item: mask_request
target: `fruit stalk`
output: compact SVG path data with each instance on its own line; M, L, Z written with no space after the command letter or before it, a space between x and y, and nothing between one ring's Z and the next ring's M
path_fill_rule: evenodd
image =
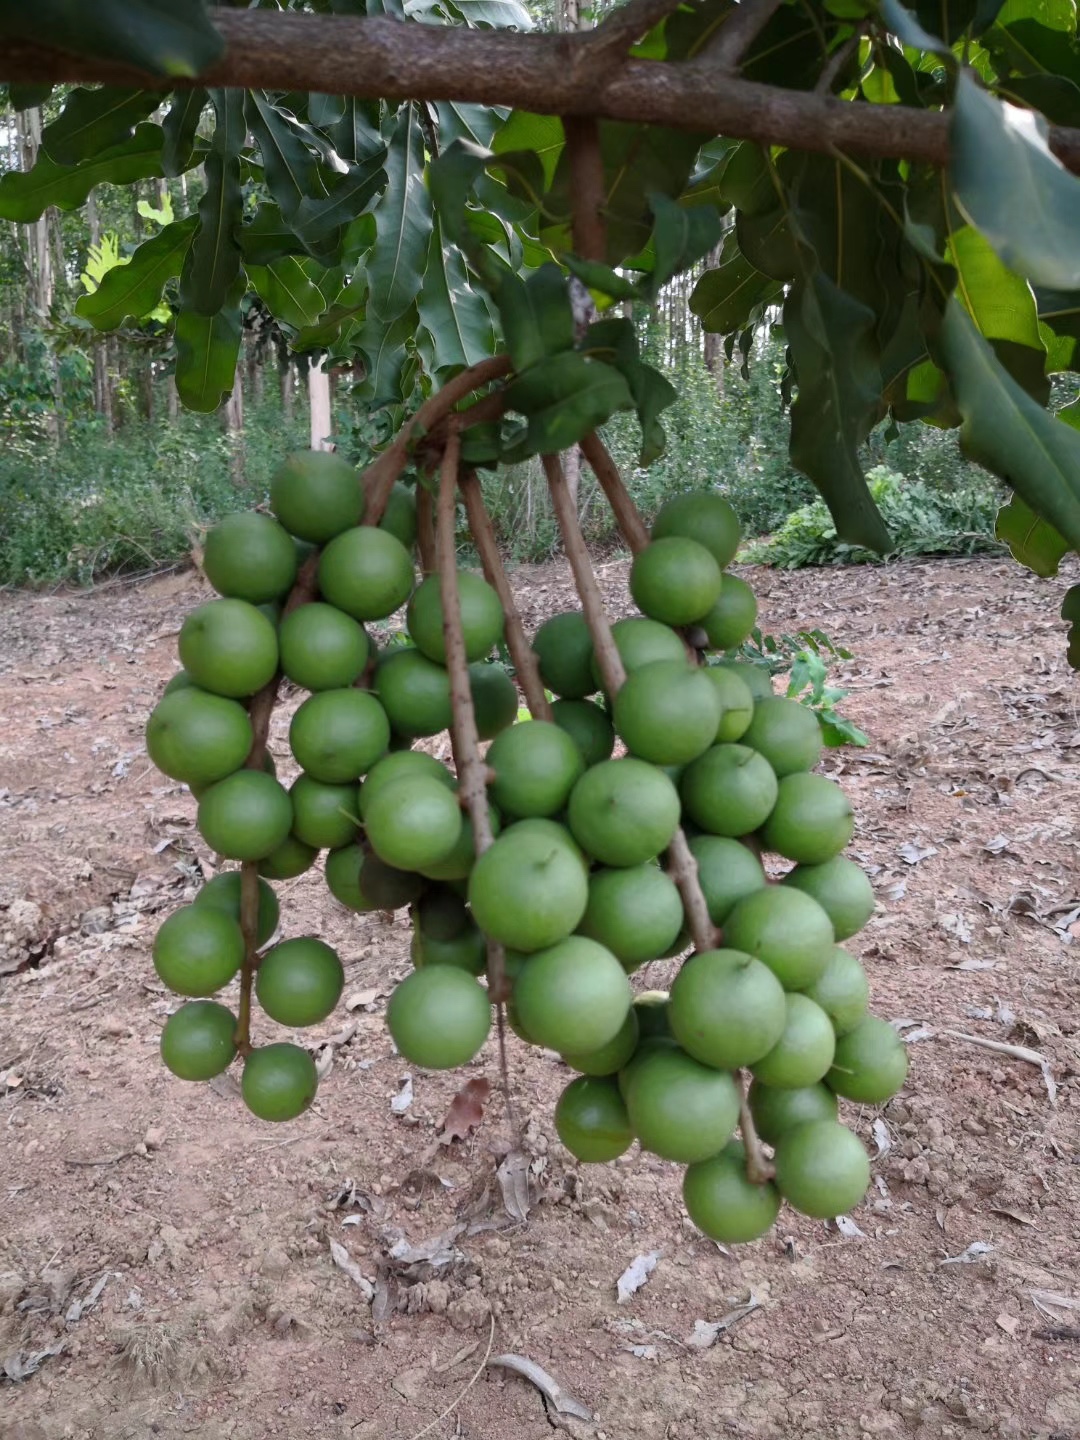
M597 433L592 432L580 441L581 452L593 471L610 505L620 533L633 555L646 548L650 540L648 531L634 502L623 482L616 464Z
M739 1115L739 1127L746 1155L746 1176L752 1183L763 1184L775 1176L775 1168L764 1154L748 1102L745 1082L741 1087Z
M425 485L417 484L417 543L422 573L425 578L434 573L437 568L433 505L431 492Z
M458 482L465 504L470 529L478 551L485 577L496 591L505 615L506 642L529 710L534 719L552 721L552 712L540 676L537 658L529 643L499 552L491 521L483 501L482 490L474 471L465 469Z

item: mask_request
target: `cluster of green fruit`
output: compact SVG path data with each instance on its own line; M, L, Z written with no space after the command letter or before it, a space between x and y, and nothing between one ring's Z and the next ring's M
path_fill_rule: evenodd
M356 912L411 907L413 971L390 996L387 1022L399 1052L414 1065L443 1070L472 1061L489 1035L492 1008L482 978L490 941L504 947L511 988L507 1019L521 1039L557 1051L578 1074L560 1097L555 1119L562 1142L583 1161L611 1161L632 1143L688 1166L683 1190L691 1217L707 1233L728 1243L755 1238L771 1226L783 1197L809 1215L834 1217L860 1200L870 1177L863 1145L837 1121L837 1096L877 1104L903 1083L906 1054L892 1027L866 1015L867 983L859 962L837 945L864 925L875 904L866 875L841 853L853 833L850 807L838 785L811 772L822 750L814 713L774 694L760 670L728 659L697 666L694 647L728 652L743 641L757 618L751 589L726 571L740 541L737 520L724 499L704 492L666 504L631 569L630 590L641 613L611 627L627 680L608 695L585 617L568 611L543 624L532 642L553 718L517 723L517 690L504 668L488 661L505 621L495 590L469 572L457 574L473 704L486 751L492 845L479 857L452 770L411 743L449 727L451 708L438 577L414 585L412 497L401 489L380 528L363 525L355 473L331 456L291 460L270 489L274 516L235 516L208 536L205 571L222 596L189 616L179 638L183 671L150 718L147 744L156 763L199 795L199 830L219 854L259 866L261 944L277 926L271 880L299 874L326 848L325 879L336 899ZM224 874L160 929L154 959L165 984L197 999L170 1017L161 1042L166 1065L183 1078L207 1079L233 1060L235 1017L209 997L235 975L243 957L237 874ZM315 1024L337 1004L343 977L334 951L311 938L281 942L260 959L254 994L271 1017L289 1025ZM691 946L683 895L660 862L681 828L687 834L705 904L725 947L692 954L667 995L634 996L628 976L650 960L681 955ZM280 671L311 694L294 714L289 743L302 772L289 791L249 760L253 734L244 701ZM254 1113L277 1120L301 1113L315 1093L315 1070L306 1050L279 1043L246 1054L242 1090ZM735 1134L744 1066L753 1076L748 1102L762 1140L775 1147L776 1183L751 1183ZM297 575L298 541L324 546L317 560L318 601L269 617ZM406 604L410 645L376 652L362 625ZM778 885L765 877L763 849L795 863Z

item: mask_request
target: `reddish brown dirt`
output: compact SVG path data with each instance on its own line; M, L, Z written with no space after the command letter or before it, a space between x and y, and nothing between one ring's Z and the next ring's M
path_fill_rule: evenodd
M420 1435L539 1440L559 1425L578 1436L664 1440L854 1440L858 1437L1080 1437L1080 1322L1076 829L1080 722L1056 613L1063 585L1035 581L1010 564L984 560L797 575L755 574L766 629L818 625L850 648L848 713L871 733L869 750L832 752L825 767L848 785L861 820L852 850L871 869L882 910L852 945L868 965L878 1014L910 1021L912 1076L883 1115L853 1109L849 1117L872 1150L886 1142L854 1237L785 1212L774 1236L729 1255L696 1234L681 1213L678 1167L633 1153L611 1167L579 1168L555 1139L550 1111L567 1073L555 1057L512 1044L511 1067L529 1167L531 1214L512 1221L493 1173L508 1132L497 1100L472 1138L440 1146L435 1131L463 1077L413 1074L414 1102L400 1118L389 1107L407 1067L393 1053L381 1019L387 991L408 966L405 923L346 916L313 874L281 887L286 933L317 932L341 948L357 1009L318 1028L314 1042L338 1035L314 1112L274 1129L245 1114L232 1083L190 1088L166 1075L155 1051L169 1003L148 962L153 929L210 867L187 792L153 772L140 749L145 714L174 666L175 632L201 587L188 576L74 596L0 595L0 1375L40 1361L36 1374L0 1386L1 1440L138 1440L151 1436L247 1440L410 1440ZM546 1412L538 1390L502 1369L479 1369L489 1347L535 1359L596 1416L594 1424ZM554 566L516 575L530 624L568 603L566 572ZM397 1237L417 1246L458 1223L457 1259L404 1272L385 1259ZM719 1321L752 1292L761 1306L704 1350L687 1345L697 1320ZM1056 1107L1037 1066L944 1034L948 1030L1041 1051L1057 1086ZM660 1255L645 1288L619 1305L614 1282L636 1255ZM373 1305L328 1253L334 1239L379 1288ZM601 567L613 608L623 610L624 565ZM468 1073L497 1078L493 1043ZM945 1263L976 1243L991 1247L969 1263ZM671 966L654 965L641 986L663 984ZM80 1319L78 1304L105 1278L98 1300ZM287 714L277 715L274 747L283 755Z

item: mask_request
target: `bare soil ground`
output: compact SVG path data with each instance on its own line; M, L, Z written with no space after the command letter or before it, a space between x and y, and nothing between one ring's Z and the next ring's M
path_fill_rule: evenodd
M414 1073L409 1108L391 1111L407 1068L393 1053L381 1016L389 989L408 967L405 921L350 917L332 902L317 872L281 887L286 934L320 933L342 950L353 1008L306 1036L330 1067L313 1111L292 1124L268 1128L245 1113L232 1082L186 1087L163 1071L156 1042L170 1003L149 965L153 929L211 868L188 793L151 770L141 748L145 716L175 664L175 631L202 589L191 575L81 595L0 595L0 1434L3 1440L139 1440L150 1436L245 1440L409 1440L421 1436L537 1440L551 1433L649 1440L854 1440L858 1437L1080 1437L1080 1220L1077 813L1080 725L1057 612L1061 590L1002 562L927 562L833 573L755 574L766 629L819 625L850 648L848 712L872 735L869 750L832 752L825 767L849 786L860 820L853 851L872 873L881 910L858 940L879 1014L904 1024L913 1064L905 1091L881 1113L851 1111L875 1159L875 1185L850 1234L785 1212L775 1235L729 1255L694 1232L681 1212L678 1167L634 1153L610 1167L580 1168L556 1140L550 1112L568 1073L555 1057L513 1044L511 1065L524 1132L524 1173L495 1178L510 1132L497 1097L472 1135L440 1144L438 1129L464 1076ZM531 624L569 602L565 570L547 566L515 576ZM482 1361L509 1352L539 1363L594 1419L559 1413L528 1380ZM616 1278L640 1254L658 1257L646 1285L618 1304ZM695 1346L695 1324L737 1317L751 1292L759 1307ZM624 613L624 567L601 567L613 610ZM1029 1048L1047 1059L1041 1067L958 1036ZM469 1073L496 1079L492 1043ZM332 1260L330 1242L345 1247L360 1284ZM283 756L289 706L275 718L275 749ZM670 963L639 977L643 988L665 983Z

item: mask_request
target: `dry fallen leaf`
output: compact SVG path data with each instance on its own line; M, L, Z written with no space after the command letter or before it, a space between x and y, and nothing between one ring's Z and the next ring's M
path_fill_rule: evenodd
M391 1098L390 1107L393 1114L402 1115L407 1112L413 1102L413 1085L411 1075L406 1075L401 1078L399 1092Z
M557 1381L537 1363L526 1357L514 1354L503 1354L488 1361L488 1367L497 1367L509 1370L528 1380L540 1391L545 1403L559 1414L569 1415L584 1421L591 1421L593 1416L585 1406L562 1390Z
M345 1247L335 1240L331 1238L329 1245L331 1256L334 1262L356 1285L364 1296L366 1301L371 1301L374 1294L374 1287L363 1275L359 1266L351 1257Z
M467 1082L455 1095L442 1124L440 1136L441 1141L446 1144L465 1138L482 1123L485 1105L491 1093L491 1084L485 1077L475 1077Z
M1020 1323L1018 1318L1003 1312L996 1317L996 1325L1012 1338L1015 1338L1016 1333Z
M617 1302L622 1303L631 1298L646 1282L656 1267L660 1254L659 1250L637 1256L620 1276L617 1282Z
M519 1151L514 1150L507 1154L496 1170L496 1175L502 1194L505 1209L511 1218L521 1223L526 1222L531 1204L528 1184L529 1162L526 1156Z
M689 1348L704 1349L711 1347L719 1337L755 1311L762 1304L751 1290L746 1302L736 1306L715 1322L696 1320L693 1330L687 1341Z

